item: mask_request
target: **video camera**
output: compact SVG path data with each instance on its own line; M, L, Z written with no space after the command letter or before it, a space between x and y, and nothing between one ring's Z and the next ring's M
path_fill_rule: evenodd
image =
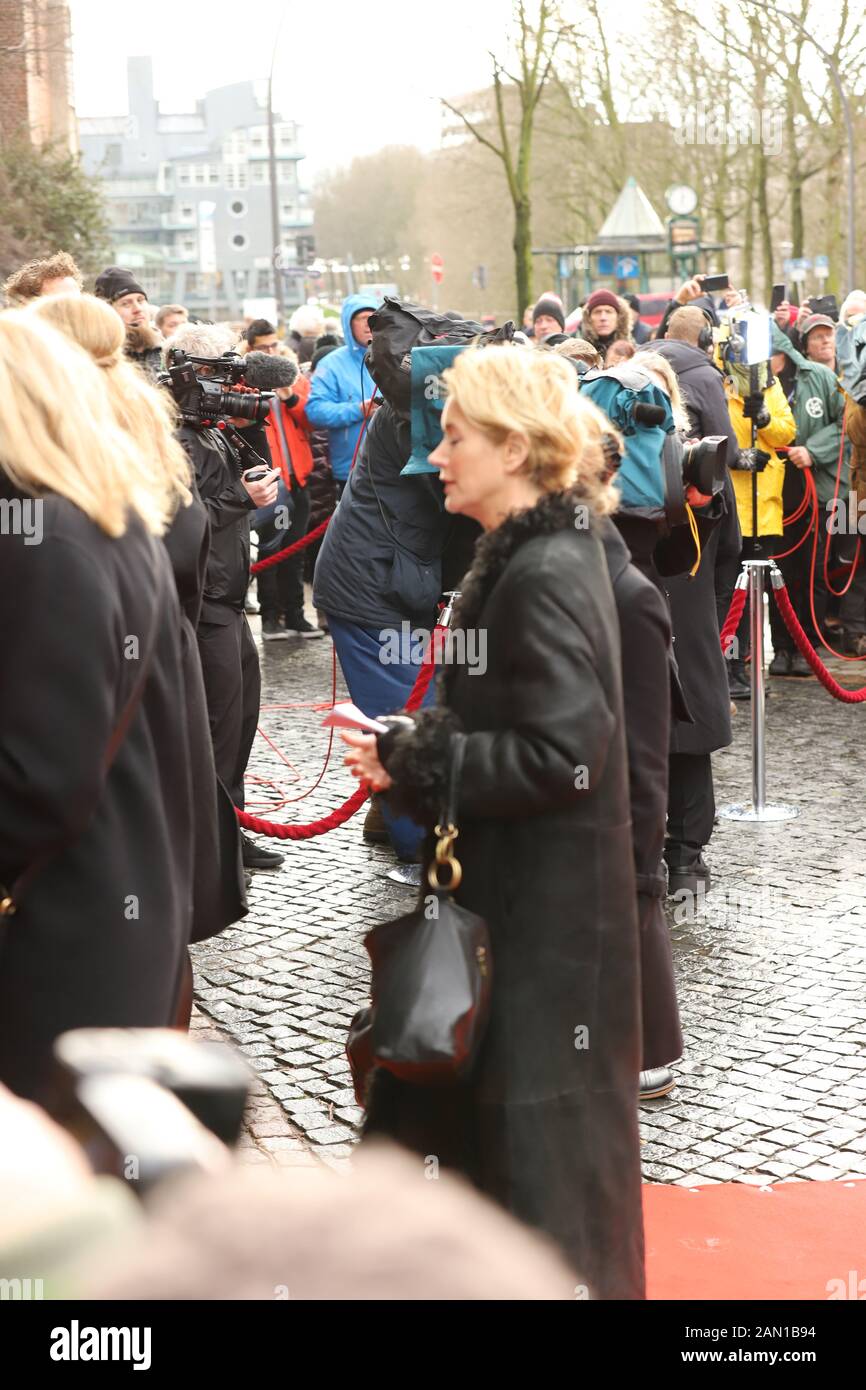
M603 411L624 437L625 453L620 455L617 476L621 511L665 521L672 527L687 522L685 491L691 485L704 496L712 497L723 489L728 439L724 436L711 436L687 445L677 434L669 397L635 359L612 370L592 369L578 377L580 389Z
M229 389L244 382L244 360L238 353L228 352L217 358L192 356L175 347L168 352L168 370L158 377L158 384L168 387L177 403L183 423L203 427L218 420L234 417L262 424L267 420L275 392L246 389L239 391Z

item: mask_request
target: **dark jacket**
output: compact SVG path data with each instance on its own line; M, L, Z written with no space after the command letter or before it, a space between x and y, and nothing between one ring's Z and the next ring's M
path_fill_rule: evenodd
M39 868L21 893L19 912L0 927L0 1080L24 1096L46 1100L52 1043L61 1031L78 1027L170 1026L174 1018L182 963L190 936L193 884L193 830L196 808L187 736L179 609L165 548L133 520L123 538L110 539L67 500L50 495L43 500L44 538L37 546L11 535L0 543L0 642L6 674L0 684L0 882L9 886L32 865ZM146 677L142 697L110 767L105 768L112 736L142 673Z
M656 585L631 564L628 548L613 524L607 521L600 530L614 595L619 622L632 829L640 936L643 1069L664 1066L681 1057L683 1050L670 937L663 906L666 884L661 865L667 813L668 759L671 713L671 626L666 604Z
M223 608L243 610L249 579L250 557L250 515L255 507L240 480L242 470L240 461L221 433L213 428L197 429L185 424L179 431L179 438L191 461L198 493L207 511L210 527L210 544L201 609L202 621L217 623L223 621Z
M398 626L405 620L421 627L429 627L435 619L435 609L443 587L443 552L465 531L445 512L443 490L437 474L400 475L412 451L409 428L387 403L377 410L369 425L356 462L322 544L315 571L314 600L316 608L347 622L374 629Z
M194 821L194 874L191 940L195 942L211 937L245 916L248 910L243 874L239 827L229 793L216 776L201 663L195 632L201 608L209 546L207 511L195 491L191 504L178 510L164 538L181 607L181 643L186 717L196 810Z
M480 539L459 609L456 625L486 633L487 668L474 676L466 666L445 667L439 684L440 708L420 715L416 730L398 734L386 762L397 786L391 803L409 809L428 827L439 817L455 727L467 733L457 815L463 879L455 897L489 922L493 962L492 1014L473 1080L453 1088L410 1087L377 1070L372 1079L367 1131L385 1134L459 1169L514 1215L556 1239L595 1298L643 1298L644 1276L636 1086L641 1059L638 940L617 616L597 528L575 529L574 495L550 495Z
M728 439L727 466L732 467L739 454L739 446L730 418L722 374L703 350L687 342L666 339L647 345L647 349L658 353L667 360L674 371L682 394L694 437L699 438L711 435L725 435Z

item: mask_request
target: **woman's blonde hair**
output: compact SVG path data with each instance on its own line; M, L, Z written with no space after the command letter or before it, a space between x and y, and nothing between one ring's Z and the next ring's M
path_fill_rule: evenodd
M163 510L152 486L145 485L146 462L136 442L117 423L103 375L81 348L30 310L10 310L0 315L0 468L20 491L37 496L53 493L68 499L111 537L124 535L131 511L137 513L150 531L160 535L163 529Z
M513 432L527 439L530 448L523 472L543 493L576 489L599 515L616 509L617 497L606 478L606 467L598 418L605 418L579 394L574 368L555 353L542 353L535 349L502 345L464 351L442 375L449 397L470 423L499 445Z
M690 433L692 428L675 372L666 358L659 353L650 351L637 353L631 365L653 372L665 381L665 389L670 398L674 420L677 430L684 433Z
M142 485L151 489L165 527L178 509L191 503L191 471L187 456L175 435L177 419L172 399L168 393L151 386L141 369L124 358L125 327L118 314L105 302L91 295L64 295L41 298L32 304L27 312L46 320L79 345L101 370L118 425L130 436L141 456Z

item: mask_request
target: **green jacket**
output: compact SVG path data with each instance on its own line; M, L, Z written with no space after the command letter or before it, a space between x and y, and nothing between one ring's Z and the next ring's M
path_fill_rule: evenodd
M842 420L845 409L845 396L832 370L824 365L810 361L795 348L788 337L773 324L772 351L784 353L798 370L791 404L796 430L795 445L806 447L813 461L813 469L819 502L824 509L831 503L836 486L836 478L842 434ZM838 496L845 497L849 489L849 463L850 445L846 439Z

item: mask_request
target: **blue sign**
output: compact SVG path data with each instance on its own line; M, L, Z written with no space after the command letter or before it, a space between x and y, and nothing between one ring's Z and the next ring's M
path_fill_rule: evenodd
M638 278L640 273L639 261L637 257L633 256L622 256L616 258L616 265L615 274L617 279L625 279Z
M571 274L571 259L568 255L562 254L558 256L558 279L568 279Z
M829 269L829 257L826 255L815 255L813 263L815 271Z
M601 277L614 275L614 257L611 255L599 255L597 265L597 274Z
M794 261L789 258L783 259L783 273L786 277L789 276L795 265Z

